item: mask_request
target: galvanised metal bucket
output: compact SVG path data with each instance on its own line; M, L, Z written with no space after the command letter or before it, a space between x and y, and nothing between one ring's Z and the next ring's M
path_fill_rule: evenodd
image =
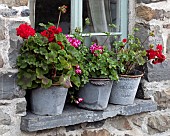
M108 103L111 91L113 81L112 81L109 79L90 79L90 82L88 83L83 87L79 90L78 97L85 99L79 104L79 108L80 107L91 110L103 110L107 108Z
M134 103L134 101L137 91L142 75L143 77L142 71L141 73L139 70L138 75L122 75L120 76L118 81L113 81L113 84L110 97L109 102L109 103L116 104L125 105L129 105Z
M32 90L31 95L30 101L31 105L31 112L36 114L39 115L57 115L62 114L62 113L64 106L68 90L68 89L61 86L53 86L51 87L46 89L44 88L39 88Z

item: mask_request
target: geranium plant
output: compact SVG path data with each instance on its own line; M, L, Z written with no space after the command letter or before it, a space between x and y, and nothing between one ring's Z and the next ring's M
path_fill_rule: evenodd
M84 59L83 64L84 66L83 73L81 76L82 76L86 77L84 78L85 80L88 76L88 79L93 78L107 78L113 80L118 80L118 75L116 70L118 63L119 62L115 59L112 59L111 56L110 52L106 46L99 45L96 43L91 43L93 44L89 46L91 47L84 46L80 46L80 49L82 53L86 56ZM83 74L85 74L87 74L84 76Z
M150 33L143 42L140 41L138 37L137 37L133 34L129 34L127 39L123 39L122 41L115 41L113 44L113 51L112 55L114 59L115 58L119 61L118 72L120 74L124 74L129 75L127 74L132 74L135 69L139 66L143 66L147 61L148 60L152 60L153 64L160 63L164 61L165 59L165 57L162 52L163 48L162 45L158 44L155 50L152 48L155 46L151 45L149 50L146 50L143 45L145 41L150 37L148 36L154 36L154 34L155 33L151 32ZM138 31L138 29L135 29L135 31Z
M58 22L57 28L54 24L50 23L46 25L40 24L46 29L40 33L36 33L32 27L27 24L22 24L16 29L17 35L24 39L24 41L20 49L20 54L17 59L18 73L18 84L21 88L26 89L30 89L34 88L41 87L47 88L53 85L61 85L67 88L71 87L73 84L78 87L80 86L80 81L79 74L81 74L81 70L79 66L82 62L80 57L81 55L77 47L82 43L78 39L74 38L70 38L62 33L62 28L60 28ZM59 8L60 13L65 13L67 8L65 5Z

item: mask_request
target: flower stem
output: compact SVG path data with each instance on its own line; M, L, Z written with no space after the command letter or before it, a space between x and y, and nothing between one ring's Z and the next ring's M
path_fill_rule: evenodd
M61 16L61 12L60 10L58 20L57 27L58 29L59 25Z

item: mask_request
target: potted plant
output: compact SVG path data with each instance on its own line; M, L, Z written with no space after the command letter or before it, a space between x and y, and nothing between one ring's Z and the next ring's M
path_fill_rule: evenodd
M128 35L128 38L121 41L118 41L114 42L113 47L112 57L117 59L119 63L119 65L117 68L119 75L119 80L114 82L113 83L112 89L109 102L115 104L119 104L124 105L133 104L135 97L140 81L141 77L143 76L143 72L135 69L138 68L136 67L143 66L147 60L152 60L153 63L159 63L165 60L165 56L162 53L162 46L158 45L154 51L153 47L155 46L150 46L150 50L145 50L145 49L143 45L146 40L145 41L141 43L139 39L132 34L133 35ZM149 36L145 38L147 39L150 36L154 36L153 32L151 32Z
M110 95L112 84L112 80L118 80L118 75L116 70L117 66L118 65L117 60L113 60L110 56L110 52L106 46L102 46L97 44L98 43L93 43L89 48L86 46L80 46L81 51L83 52L85 56L84 63L84 67L82 75L79 76L83 76L84 72L86 74L85 77L88 77L89 82L79 89L78 96L78 97L83 98L83 100L80 104L79 102L79 107L80 107L91 110L103 110L107 108L108 103Z
M67 93L69 87L72 87L72 83L73 84L78 87L80 86L80 79L78 74L76 70L77 65L81 64L80 56L79 51L77 48L81 43L78 39L73 39L75 40L74 44L68 40L67 36L62 33L62 29L57 25L57 28L54 24L50 23L48 25L40 24L46 29L40 33L36 33L32 27L27 24L21 24L17 29L17 35L23 38L24 40L23 44L22 44L20 49L20 53L17 59L18 73L18 78L17 82L19 86L23 89L31 90L31 108L33 113L41 115L57 115L62 113ZM66 11L66 5L59 7L61 13Z

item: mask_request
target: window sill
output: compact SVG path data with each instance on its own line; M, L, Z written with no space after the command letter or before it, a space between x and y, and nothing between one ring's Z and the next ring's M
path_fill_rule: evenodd
M103 111L91 111L78 108L73 106L67 105L66 104L63 114L56 116L41 116L33 114L29 112L26 116L22 117L21 124L21 130L25 131L30 132L41 130L54 128L64 126L66 126L78 124L86 122L93 122L98 121L119 115L125 115L125 116L137 114L137 113L148 112L157 110L157 105L151 100L144 100L136 99L134 104L125 106L115 105L109 104L107 109Z

